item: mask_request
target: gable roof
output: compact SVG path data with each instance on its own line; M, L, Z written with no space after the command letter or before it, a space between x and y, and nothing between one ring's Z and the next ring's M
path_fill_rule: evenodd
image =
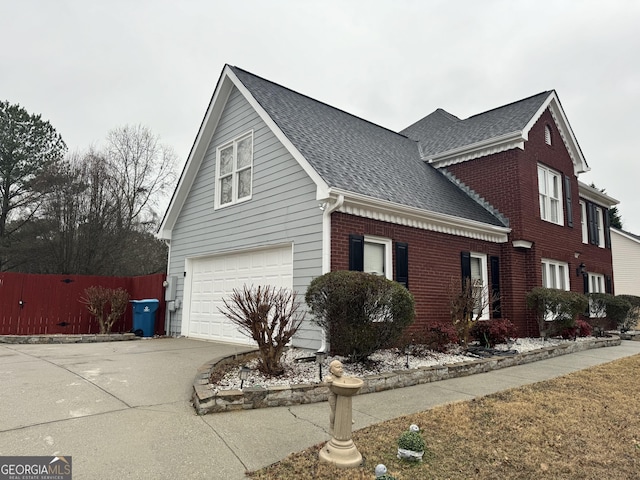
M463 120L441 109L437 110L399 132L419 142L423 158L438 167L457 163L514 148L524 148L524 143L528 138L529 131L548 107L574 164L574 170L576 174L588 171L589 168L567 120L556 93L552 90L543 92L521 100L475 115Z
M421 158L417 141L330 106L236 67L225 65L158 233L159 238L170 239L172 230L199 169L230 93L236 87L316 184L318 199L342 197L347 199L340 211L363 214L365 206L377 218L439 231L495 241L506 241L509 229L506 221L481 199L461 188L439 171Z
M331 189L336 189L376 198L384 201L498 226L504 226L503 222L460 189L434 167L425 163L420 157L416 142L404 136L235 67L230 67L237 77L290 141Z

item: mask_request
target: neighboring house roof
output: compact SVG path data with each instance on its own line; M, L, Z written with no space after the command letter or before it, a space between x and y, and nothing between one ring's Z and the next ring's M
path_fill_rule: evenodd
M622 229L618 229L614 227L611 227L610 230L613 233L619 234L620 235L631 240L636 243L640 244L640 236L627 231Z
M399 132L419 142L422 152L423 158L437 166L445 166L513 148L524 148L524 143L528 138L529 131L545 110L549 108L563 140L574 163L575 174L590 170L588 166L563 111L555 91L546 91L536 95L475 115L463 120L441 109L437 110Z
M455 185L440 172L420 158L417 143L399 134L252 74L236 67L230 67L237 77L290 141L331 189L338 189L398 204L497 226L506 226L501 220Z

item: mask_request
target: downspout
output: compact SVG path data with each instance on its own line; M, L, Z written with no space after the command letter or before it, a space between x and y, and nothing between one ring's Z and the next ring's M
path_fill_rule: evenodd
M171 325L171 321L172 313L169 308L168 309L165 301L165 315L164 328L166 336L172 336L170 331ZM171 262L171 256L170 239L165 239L164 241L167 247L167 260L166 277L168 279Z
M330 272L331 268L331 214L343 206L344 202L344 195L339 195L334 201L330 198L325 202L321 204L321 208L323 211L323 221L322 230L323 234L322 243L322 274ZM321 344L319 351L321 352L327 352L327 332L323 328Z

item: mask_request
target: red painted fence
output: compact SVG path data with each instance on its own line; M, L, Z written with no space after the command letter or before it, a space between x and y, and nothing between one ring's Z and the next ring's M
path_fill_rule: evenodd
M150 299L156 298L160 301L159 308L156 313L155 334L164 334L164 325L165 307L163 282L165 278L164 274L135 277L111 277L68 275L47 275L12 273L5 272L0 274L0 335L82 334L89 333L99 333L99 326L97 320L91 316L81 300L87 287L100 285L109 288L121 287L128 291L131 300ZM133 315L131 305L123 317L113 325L112 332L129 332L132 327Z

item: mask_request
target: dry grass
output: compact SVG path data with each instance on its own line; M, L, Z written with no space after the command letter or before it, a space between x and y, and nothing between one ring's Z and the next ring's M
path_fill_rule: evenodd
M274 465L250 474L253 479L331 479L335 480L374 479L373 471L376 464L384 463L396 480L445 479L578 479L619 480L640 479L640 356L634 356L552 380L491 395L478 400L456 403L379 424L354 432L353 439L365 460L365 466L355 469L341 470L317 461L319 445L293 455ZM418 424L423 431L428 450L422 464L407 464L396 459L396 438L412 423Z

